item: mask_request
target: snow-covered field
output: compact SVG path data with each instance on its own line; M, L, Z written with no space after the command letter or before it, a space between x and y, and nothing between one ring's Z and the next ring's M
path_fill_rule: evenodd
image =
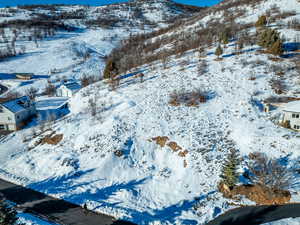
M257 53L258 46L247 47L241 55L231 55L235 48L232 42L225 48L222 61L215 60L215 47L207 48L208 56L199 59L198 52L193 50L180 57L171 57L165 68L159 61L143 67L146 80L141 84L137 78L131 77L123 79L117 91L111 91L105 81L98 82L83 89L70 99L70 114L48 126L58 134L63 134L63 140L55 146L45 144L32 147L39 137L34 136L31 128L13 133L0 142L0 176L54 196L79 204L87 203L87 208L141 224L204 224L232 207L232 200L225 199L217 190L220 171L225 158L230 149L236 148L246 160L249 153L258 151L266 153L271 157L286 159L288 165L295 166L300 157L300 137L298 133L279 127L274 119L280 112L280 108L267 114L262 111L260 103L268 97L275 95L269 82L278 75L270 70L271 65L279 64L291 68L293 63L288 59L278 62L271 61L268 55ZM0 64L0 72L11 73L20 70L44 75L54 68L62 70L60 74L53 76L62 76L78 78L85 73L101 74L104 64L102 56L107 54L127 34L121 29L106 31L100 29L59 36L52 40L42 41L37 49L33 48L31 55L13 58ZM171 106L168 102L173 91L190 91L198 89L208 91L210 99L199 107ZM287 95L296 97L298 76L294 70L288 70L284 76L288 89ZM150 139L159 136L169 138L167 143L176 142L182 149L175 152L167 145L162 147ZM86 61L77 64L75 49L92 51L91 57ZM90 99L95 100L97 107L97 116L92 116L87 106ZM295 184L290 189L293 194L293 201L299 201L300 186ZM205 73L199 75L198 68L199 60L206 60L208 67ZM104 37L114 34L118 36L113 43L104 41ZM34 87L43 87L39 82L33 82ZM247 200L237 203L254 204ZM285 30L285 35L289 36L292 31ZM118 156L115 151L121 151L124 155ZM18 85L13 87L22 90L22 86Z

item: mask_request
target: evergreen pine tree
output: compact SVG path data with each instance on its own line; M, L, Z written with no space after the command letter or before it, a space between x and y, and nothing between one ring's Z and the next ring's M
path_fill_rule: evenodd
M223 50L221 46L222 45L219 45L216 50L215 53L215 55L217 55L219 59L220 55L224 54L223 53Z
M282 41L280 37L280 33L277 31L273 29L265 29L259 34L258 41L258 45L268 49L267 50L271 53L277 55L279 55L283 53L283 48Z
M17 213L14 208L10 207L4 200L0 200L0 225L13 225L17 224L17 219L18 221L17 214Z
M113 60L111 59L109 59L106 64L106 66L104 70L103 78L106 79L108 79L112 77L117 73L117 69L115 64Z
M283 52L283 48L281 40L277 40L269 49L270 53L274 54L275 55L281 55Z
M224 44L228 44L229 42L229 35L227 31L225 31L221 33L219 37L219 41Z
M237 171L240 161L239 156L237 150L233 149L232 149L227 157L227 158L224 165L223 164L222 172L220 176L222 178L222 182L228 186L229 188L233 188L236 184L238 181L238 177L239 175Z
M255 24L256 27L261 27L266 25L267 23L267 17L264 15L262 15L262 17L261 15Z

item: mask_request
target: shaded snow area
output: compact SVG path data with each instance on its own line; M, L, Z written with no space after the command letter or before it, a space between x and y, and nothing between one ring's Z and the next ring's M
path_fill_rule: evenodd
M19 217L18 223L25 225L55 225L55 224L45 221L30 214L24 213L18 213L18 219Z

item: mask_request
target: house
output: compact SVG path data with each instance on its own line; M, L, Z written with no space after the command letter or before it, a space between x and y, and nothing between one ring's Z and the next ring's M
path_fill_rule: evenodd
M16 74L16 78L24 80L29 80L33 78L34 74L32 73L16 73L15 76Z
M0 130L5 130L12 131L21 129L26 123L30 118L36 115L36 109L35 104L28 96L24 96L19 98L5 101L1 103L0 104Z
M61 97L71 97L77 92L81 89L81 85L76 82L72 81L74 82L67 82L62 84L56 91L56 96Z
M283 107L282 112L283 110L283 116L282 123L285 124L286 127L291 128L296 130L300 130L300 101L291 101L293 102L286 103Z

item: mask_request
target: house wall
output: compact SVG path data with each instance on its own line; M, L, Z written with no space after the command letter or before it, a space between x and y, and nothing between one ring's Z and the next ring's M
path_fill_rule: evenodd
M284 111L284 122L289 121L290 127L293 129L300 130L300 113L294 112L292 112ZM295 115L293 118L293 114Z
M16 130L22 128L22 125L23 127L25 121L29 119L31 117L35 115L36 115L36 109L34 104L31 104L29 108L24 109L24 110L17 113L14 113L10 111L4 107L2 107L2 112L0 112L0 125L5 125L5 130Z
M71 97L73 96L72 91L68 89L64 86L61 86L61 87L57 89L56 94L58 97Z
M16 128L16 124L15 117L14 113L13 113L4 107L2 107L0 106L1 107L0 112L0 125L4 125L5 128L3 129L8 130L15 130Z

